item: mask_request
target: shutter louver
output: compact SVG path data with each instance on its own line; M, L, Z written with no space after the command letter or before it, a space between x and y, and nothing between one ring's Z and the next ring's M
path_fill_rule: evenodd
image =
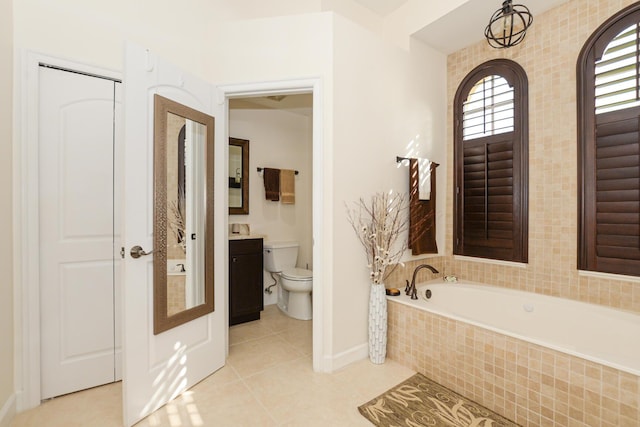
M514 240L516 239L514 227L513 180L513 133L507 133L491 138L486 138L472 142L466 141L464 148L464 210L463 233L465 254L473 256L490 257L501 259L513 259Z
M596 232L595 247L596 260L598 271L613 272L638 275L640 270L640 106L629 109L596 115L596 155L595 170L596 178L595 199L596 203L595 228Z
M602 57L595 65L595 98L596 114L600 114L633 107L640 104L640 93L637 88L640 77L640 51L639 34L640 26L634 24L617 35L608 45Z

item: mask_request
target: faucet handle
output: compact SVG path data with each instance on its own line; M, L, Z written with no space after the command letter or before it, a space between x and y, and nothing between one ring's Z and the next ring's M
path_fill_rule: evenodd
M409 295L410 291L410 283L408 279L406 279L405 294L408 295Z

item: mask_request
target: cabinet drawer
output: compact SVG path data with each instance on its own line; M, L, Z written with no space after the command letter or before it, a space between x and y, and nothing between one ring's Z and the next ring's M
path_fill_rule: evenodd
M244 239L242 240L229 240L229 249L230 255L235 255L257 253L262 253L263 247L263 239Z

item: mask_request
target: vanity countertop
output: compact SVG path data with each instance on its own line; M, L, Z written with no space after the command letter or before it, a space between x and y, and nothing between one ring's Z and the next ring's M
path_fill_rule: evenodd
M249 235L243 234L232 234L230 233L228 238L230 239L228 240L235 240L256 239L266 239L266 235L260 234L247 234Z

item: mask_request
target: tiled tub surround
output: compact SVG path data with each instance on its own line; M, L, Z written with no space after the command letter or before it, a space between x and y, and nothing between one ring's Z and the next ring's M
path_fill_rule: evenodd
M389 287L403 288L416 266L424 262L431 264L442 273L453 274L468 280L611 307L640 314L640 281L623 276L583 275L576 269L577 215L577 187L576 60L586 40L604 21L635 0L570 0L546 12L537 15L524 43L514 48L495 50L482 41L453 53L447 57L447 146L445 238L439 256L405 262L384 282ZM524 425L547 426L553 425L640 426L639 404L640 386L637 376L452 319L389 302L388 357L404 364ZM481 262L452 256L454 215L453 202L453 99L460 82L474 68L484 62L495 58L506 58L516 61L526 70L529 81L529 259L525 266ZM419 282L437 277L426 270L418 272Z
M534 22L522 44L508 49L493 49L483 40L447 56L447 182L444 244L438 248L445 257L441 262L447 264L446 272L469 280L629 310L640 313L640 282L636 279L620 276L581 275L577 270L578 211L577 202L578 187L577 138L576 61L585 42L602 23L625 7L633 4L635 0L569 0L543 13L534 14ZM526 268L477 262L451 256L452 250L454 218L453 161L454 131L453 102L457 88L468 73L482 63L497 58L511 59L523 67L528 76L529 142L528 218L529 234L529 258Z
M631 372L637 372L637 368L627 367L630 373L521 339L478 326L483 320L477 319L470 323L460 320L465 314L455 312L451 315L438 314L428 311L426 300L421 308L405 305L412 301L403 295L389 300L388 341L388 357L427 376L432 379L525 426L640 426L640 377ZM633 343L622 342L622 352L629 351L629 359L638 358L638 351L631 347L639 345L636 338ZM561 316L556 323L575 321L575 318ZM613 335L617 329L612 323L607 325ZM499 312L507 311L504 306ZM588 337L597 340L595 336Z

